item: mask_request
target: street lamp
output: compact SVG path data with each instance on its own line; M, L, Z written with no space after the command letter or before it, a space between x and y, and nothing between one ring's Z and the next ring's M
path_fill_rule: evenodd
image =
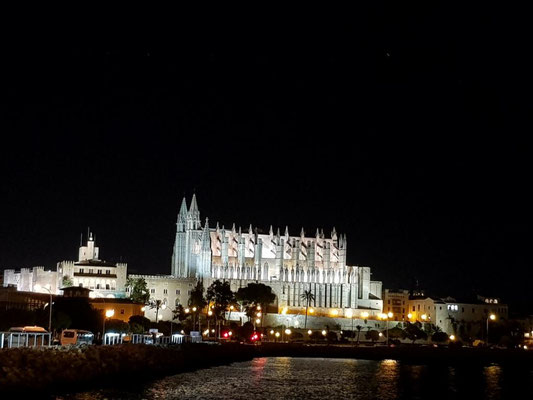
M49 319L48 330L51 334L51 328L52 310L52 294L51 290L45 287L39 285L34 286L35 290L39 292L43 289L47 291L48 292L50 296L49 307Z
M103 335L102 340L103 338L103 342L105 345L105 323L107 318L111 318L114 314L114 309L109 309L105 311L105 314L103 322Z
M486 339L488 345L489 343L489 320L495 321L494 320L496 319L496 315L495 314L491 314L487 317L486 322L486 332L487 337Z

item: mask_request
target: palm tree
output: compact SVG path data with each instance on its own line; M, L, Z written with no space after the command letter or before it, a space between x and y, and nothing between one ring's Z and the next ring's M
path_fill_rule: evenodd
M312 290L305 290L301 295L301 299L305 301L306 303L306 311L305 318L304 329L306 329L307 318L308 314L308 308L310 304L310 302L315 300L315 295L310 291Z

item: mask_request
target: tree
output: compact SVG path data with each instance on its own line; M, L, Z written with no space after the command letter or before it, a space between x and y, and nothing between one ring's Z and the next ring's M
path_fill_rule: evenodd
M421 339L425 339L427 338L427 334L420 328L420 324L421 323L418 322L414 323L407 323L406 327L404 330L405 333L404 338L409 338L407 339L412 340L413 344L416 340Z
M446 342L448 340L448 336L445 332L439 331L440 332L435 332L431 337L431 339L433 342L440 343Z
M196 285L191 292L188 303L189 307L196 308L196 311L193 311L194 320L193 323L193 329L195 329L196 321L196 317L200 311L206 308L207 302L204 296L204 292L203 281L199 280ZM199 322L198 320L198 325L200 325Z
M138 303L147 304L150 298L150 294L147 287L147 284L144 278L128 278L126 282L126 288L129 288L130 298L133 301Z
M239 288L235 296L237 301L241 302L246 307L248 318L252 317L258 305L262 308L261 309L266 311L267 306L273 302L276 297L271 287L260 283L250 283L245 287Z
M315 300L315 295L310 291L312 290L305 290L301 295L301 299L305 301L306 306L305 319L304 325L304 329L306 329L307 320L308 312L308 308L311 302Z
M156 309L156 318L155 316L156 323L159 322L158 315L160 309L162 309L166 308L166 306L162 300L157 299L150 302L149 305L150 309Z
M140 327L141 328L141 332L134 332L137 333L143 333L148 331L150 327L151 323L149 319L143 316L139 315L134 315L129 318L129 322L131 326L132 325L134 324Z
M119 319L110 319L106 321L106 332L110 331L116 333L127 333L130 329L129 324Z
M212 309L215 319L215 327L218 327L218 318L224 318L223 314L227 309L230 304L234 301L234 294L231 290L230 284L227 281L223 282L219 280L215 280L207 289L206 298L209 304L212 305Z
M367 340L371 340L373 343L379 340L379 332L376 330L368 330L365 335L365 337Z
M73 282L71 278L67 275L65 275L62 279L62 287L64 288L73 286Z

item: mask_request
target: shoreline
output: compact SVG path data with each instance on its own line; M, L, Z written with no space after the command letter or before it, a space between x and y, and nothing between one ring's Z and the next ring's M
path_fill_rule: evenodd
M369 360L379 360L392 359L409 364L433 365L486 365L497 364L531 368L533 364L533 352L521 350L506 350L463 348L441 348L416 346L376 347L340 345L319 345L280 343L264 343L260 345L249 345L234 343L218 344L193 344L169 347L146 345L91 346L83 349L74 348L8 349L0 352L0 394L53 394L58 395L92 390L107 387L141 384L168 376L216 366L251 360L258 357L288 357L337 358Z

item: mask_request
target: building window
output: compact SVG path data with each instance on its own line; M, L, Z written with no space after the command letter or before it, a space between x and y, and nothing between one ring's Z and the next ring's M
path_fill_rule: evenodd
M164 289L163 292L164 295L167 295L168 294L168 290L166 289Z
M100 289L100 284L96 284L96 289Z
M415 310L415 306L413 306L412 309L413 313Z
M176 295L180 295L181 293L180 294L180 289L176 289Z
M102 270L100 269L98 269L97 272L97 274L102 274Z
M388 304L390 304L390 300L388 300Z
M122 309L121 308L121 312L119 313L124 314L124 311L126 310Z
M82 268L80 268L79 273L83 274L84 273L84 269Z
M92 274L93 273L93 269L89 269L89 273Z
M106 290L110 290L110 285L108 284L106 284Z
M79 283L79 287L83 287L83 283Z
M106 274L108 274L109 275L111 271L108 269L107 271L106 269Z
M420 305L418 305L418 311L420 311Z
M462 311L464 314L464 307L462 307Z
M191 290L188 290L188 295L190 296L192 292Z
M150 293L153 294L155 293L155 288L151 288L153 289L150 289Z

